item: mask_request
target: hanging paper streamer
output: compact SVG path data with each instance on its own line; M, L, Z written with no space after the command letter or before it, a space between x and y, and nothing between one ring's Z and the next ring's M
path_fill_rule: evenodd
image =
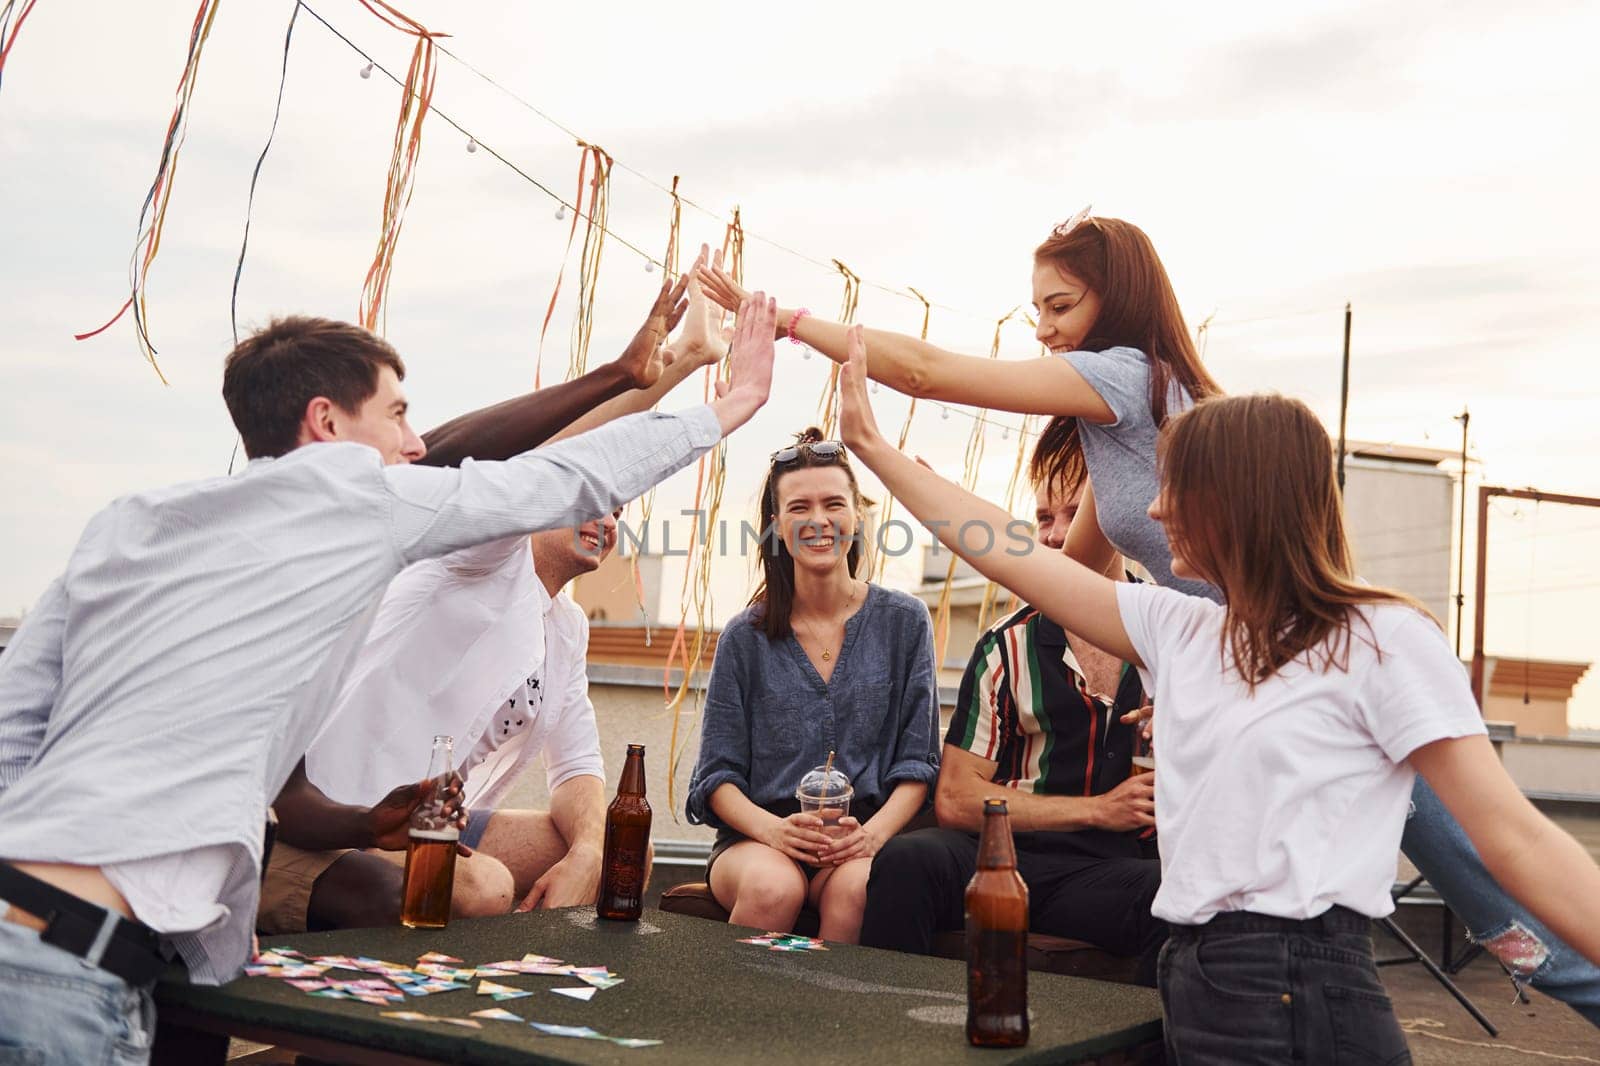
M680 620L668 655L664 675L667 709L674 715L669 740L668 802L676 820L675 782L679 765L691 737L687 730L679 742L681 715L694 672L701 667L708 642L713 606L711 587L712 565L715 557L710 533L717 529L726 478L726 443L724 439L698 462L694 509L696 520L691 539L680 596ZM723 262L736 283L743 285L745 237L739 207L735 207L724 234ZM726 380L731 371L731 349L719 366L707 367L702 396L708 401L712 396L714 379ZM675 660L681 663L682 672L676 693L671 691L670 674ZM692 602L697 620L692 638L687 634L688 602ZM726 554L725 532L718 549ZM710 478L705 475L708 457L711 464ZM694 579L692 596L688 601L691 575Z
M232 286L230 300L230 320L234 345L239 344L238 317L238 294L248 246L254 197L263 165L273 142L281 113L286 82L289 53L295 26L301 6L298 2L292 10L285 37L280 79L273 118L268 137L255 165L250 182L243 235Z
M7 58L24 23L35 5L36 0L25 0L17 14L18 0L5 0L0 5L0 79L2 79Z
M430 32L423 25L381 0L358 0L370 12L391 27L416 38L407 76L402 86L400 108L396 124L390 166L387 175L380 233L376 252L364 282L359 315L364 328L381 333L386 323L385 302L404 215L414 189L416 165L419 157L423 123L431 107L437 72L434 37L443 35Z
M598 268L598 248L590 242L596 225L594 199L590 199L589 210L585 211L585 194L598 194L602 186L608 191L611 157L597 146L579 140L580 162L576 194L572 205L572 221L557 278L541 328L535 378L536 389L542 384L542 356L544 341L559 298L565 270L575 238L580 217L586 221L585 239L580 261L586 265L592 246ZM576 357L579 326L575 323L573 351L569 355L569 380ZM578 322L583 322L585 315L583 307L585 291L581 280ZM592 325L593 283L588 286L590 321ZM568 205L563 202L556 217L561 218ZM606 230L603 221L600 225L602 240ZM583 351L586 358L587 340L585 336ZM598 173L591 177L591 166ZM601 171L605 172L603 178L597 175Z
M585 372L588 349L593 327L595 298L598 284L602 251L606 235L612 158L597 146L586 146L593 155L594 165L590 188L589 211L586 217L584 242L580 256L578 307L573 328L567 380L573 380Z
M969 491L975 490L985 449L985 433L988 423L988 409L979 409L965 450L962 486ZM937 661L943 663L949 634L953 577L959 557L952 552L934 618ZM1021 309L1019 305L997 320L989 357L996 360L999 355L1002 327Z
M177 87L177 101L169 123L155 177L141 208L138 231L130 264L130 297L111 319L96 329L74 336L79 341L98 335L114 324L131 308L134 314L136 337L140 350L163 383L167 381L156 360L156 351L151 340L145 298L149 271L158 253L180 153L186 136L190 102L197 83L201 56L221 0L202 0L192 26L186 62Z
M681 237L681 201L677 192L679 177L673 176L671 195L672 200L667 245L662 261L664 271L670 281L679 275L679 249ZM649 613L644 603L645 595L639 552L635 552L630 558L630 565L639 616L645 628L645 644L647 648L653 645ZM638 501L641 529L648 530L651 526L656 490L654 485Z
M1003 507L1009 513L1014 513L1017 495L1022 483L1022 472L1025 467L1033 415L1026 415L1023 420L1018 442L1018 449L1005 493ZM1000 586L990 580L986 585L979 612L977 625L980 632L986 631L994 618L992 612ZM1018 604L1018 598L1012 592L1006 614L1010 613Z
M904 452L917 408L917 399L913 396L899 434L897 448L900 452ZM919 337L922 341L926 341L931 317L931 302L916 289L908 286L908 290L923 306L924 312ZM879 525L880 529L886 529L893 515L894 496L887 493ZM887 553L879 552L876 560L875 579L881 582L888 559Z
M819 418L824 439L832 439L835 434L838 416L838 379L842 367L837 363L831 363L828 381L819 404ZM844 278L844 290L839 321L847 325L853 323L860 295L861 279L838 259L833 259L833 265Z

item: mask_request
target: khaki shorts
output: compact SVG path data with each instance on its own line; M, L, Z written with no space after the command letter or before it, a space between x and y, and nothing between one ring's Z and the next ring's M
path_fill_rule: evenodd
M289 845L280 840L274 843L262 889L256 922L258 932L266 936L306 932L310 897L316 880L350 850L307 851Z

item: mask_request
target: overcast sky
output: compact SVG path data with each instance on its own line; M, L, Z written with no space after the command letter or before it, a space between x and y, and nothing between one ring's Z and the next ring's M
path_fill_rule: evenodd
M1596 4L1451 2L1264 5L826 4L756 10L745 4L557 5L416 0L404 6L479 70L657 182L681 173L683 193L720 216L738 202L750 233L746 277L787 303L833 314L842 294L837 274L780 251L762 237L896 290L914 285L938 303L930 336L958 350L986 353L998 317L1029 298L1029 252L1050 226L1085 204L1144 226L1163 256L1192 325L1215 313L1206 359L1229 390L1278 388L1336 419L1342 304L1355 304L1351 437L1456 448L1461 404L1473 409L1473 449L1490 481L1600 496L1596 355L1600 347L1595 64ZM270 124L291 0L224 4L207 47L163 245L148 286L151 325L170 387L140 360L128 322L85 344L71 340L121 306L139 206L153 173L195 5L41 0L22 32L0 85L0 529L0 615L25 609L62 565L86 517L119 493L224 471L234 439L217 392L249 176ZM538 330L567 234L545 195L431 118L394 273L387 332L408 360L415 420L420 428L531 386ZM295 31L280 130L262 173L239 305L246 326L290 310L353 317L376 238L398 90L303 12ZM1599 660L1600 513L1503 507L1494 519L1489 651ZM570 197L579 155L569 136L445 58L435 103L538 180ZM737 518L750 511L762 456L811 419L827 365L785 345L776 400L741 436L725 501ZM636 327L660 276L615 242L606 248L591 365L611 357ZM617 234L658 254L666 241L667 197L619 168L610 217ZM316 0L311 6L390 67L403 70L410 46L351 0ZM970 420L923 411L911 442L937 466L957 475ZM909 298L868 286L857 317L888 328L916 329L921 309ZM571 269L545 354L546 378L563 373L575 282ZM994 430L983 489L999 497L1016 448ZM685 242L720 241L722 221L685 210ZM1002 331L1006 357L1037 355L1028 327ZM1600 728L1600 685L1589 682L1579 715ZM669 482L662 500L687 507L693 474ZM897 425L906 406L884 391L879 416Z

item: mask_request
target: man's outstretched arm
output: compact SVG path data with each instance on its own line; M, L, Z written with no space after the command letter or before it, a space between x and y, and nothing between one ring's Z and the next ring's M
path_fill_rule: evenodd
M419 464L446 467L460 466L462 459L505 460L541 445L566 426L601 405L634 389L649 389L662 376L660 346L688 307L683 298L690 274L683 275L675 286L664 282L647 320L618 358L569 382L551 385L452 419L422 435L428 451Z

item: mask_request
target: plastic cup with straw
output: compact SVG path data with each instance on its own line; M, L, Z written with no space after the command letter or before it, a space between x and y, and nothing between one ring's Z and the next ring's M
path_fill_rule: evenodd
M795 793L801 812L818 817L823 822L823 832L835 840L847 834L838 823L848 815L854 789L848 777L833 766L836 753L830 750L825 764L810 771L803 777Z

